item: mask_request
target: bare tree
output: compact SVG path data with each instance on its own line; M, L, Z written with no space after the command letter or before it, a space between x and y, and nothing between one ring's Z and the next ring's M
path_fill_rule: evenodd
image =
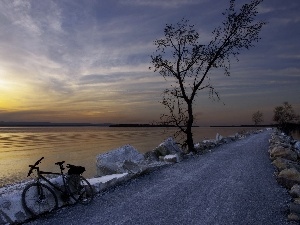
M256 126L263 122L263 113L259 111L258 111L254 113L253 112L252 118L253 123L254 121L255 126Z
M287 102L284 102L282 106L277 106L276 108L275 106L273 119L276 123L277 121L281 130L288 132L288 124L292 123L296 123L299 119L300 118L299 115L296 114L292 106L292 105Z
M171 124L176 125L179 129L179 133L183 133L186 138L184 143L188 148L187 152L194 151L194 144L193 140L192 127L194 123L193 106L196 96L200 90L208 89L211 97L219 99L219 95L210 82L209 75L212 69L219 68L223 69L225 75L230 76L230 59L232 55L235 59L242 49L248 49L253 46L253 43L259 40L259 34L265 22L261 21L255 22L255 18L257 14L257 7L263 0L252 0L249 4L245 4L237 11L235 7L235 0L230 0L230 6L223 14L225 18L221 26L216 28L213 32L213 39L206 45L199 43L199 33L194 29L194 25L190 25L188 20L183 19L175 25L171 24L167 24L164 30L164 38L155 40L156 52L151 56L153 67L154 72L159 72L164 78L172 81L170 88L165 89L162 103L169 112L168 114L163 114L161 118L166 124Z

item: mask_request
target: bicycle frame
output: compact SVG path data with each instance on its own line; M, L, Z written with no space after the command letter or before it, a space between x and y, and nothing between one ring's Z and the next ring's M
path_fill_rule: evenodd
M93 191L92 187L88 181L83 177L79 174L75 173L79 171L81 173L85 170L84 167L78 167L67 163L67 168L69 168L68 175L63 172L65 168L63 165L65 161L55 163L55 165L58 165L60 169L60 173L55 172L51 172L41 171L38 165L45 158L42 157L32 165L29 165L30 169L27 176L30 177L33 171L36 171L37 175L33 182L27 185L22 193L22 203L26 210L33 215L37 215L39 213L49 212L54 209L58 207L58 193L61 193L60 197L62 201L68 204L74 204L78 202L85 205L91 202L93 198ZM51 182L52 179L45 175L57 175L57 178L62 179L62 183L57 184L56 182ZM75 170L70 170L75 167Z
M50 172L40 171L38 167L34 168L37 170L37 174L38 176L36 180L37 180L37 183L41 183L41 180L43 180L47 183L52 187L58 191L64 194L65 193L69 192L65 190L64 190L58 186L52 183L49 179L42 175L45 174L58 175L62 177L63 182L63 186L66 187L66 183L64 175L62 171L60 172L62 173L58 173Z

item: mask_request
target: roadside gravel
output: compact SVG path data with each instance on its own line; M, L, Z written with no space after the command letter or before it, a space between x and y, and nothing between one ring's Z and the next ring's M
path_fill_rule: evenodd
M88 206L77 205L59 210L42 218L33 221L27 224L74 224L78 225L86 224L145 225L173 225L178 224L182 225L231 224L263 224L282 225L287 224L287 205L290 198L286 190L278 185L273 175L274 169L269 160L268 151L270 130L259 134L252 135L242 140L223 145L204 155L194 157L179 163L160 169L102 193Z

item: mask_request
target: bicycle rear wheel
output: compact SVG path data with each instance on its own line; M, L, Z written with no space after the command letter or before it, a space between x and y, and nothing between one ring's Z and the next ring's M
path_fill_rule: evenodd
M58 208L58 201L56 196L53 190L47 186L43 184L39 183L32 183L25 187L25 188L22 193L22 202L24 209L32 215L35 216L49 212L50 212Z
M71 196L75 201L80 203L83 204L88 204L92 201L94 197L94 193L92 187L88 181L83 177L79 175L70 175L68 178L67 186L69 190Z

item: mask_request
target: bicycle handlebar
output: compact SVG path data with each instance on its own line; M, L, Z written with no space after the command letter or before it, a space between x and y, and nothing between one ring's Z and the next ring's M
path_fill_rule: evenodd
M30 169L27 176L28 178L31 174L33 169L35 169L38 164L45 158L43 157L41 158L37 161L36 162L34 165L29 165Z
M35 166L36 166L45 158L43 157L37 161L34 165Z
M45 158L43 157L41 158L37 161L36 162L34 165L29 165L30 169L28 173L27 177L29 177L34 169L40 170L38 169L40 168L36 166ZM62 162L57 162L54 164L60 166L61 171L65 169L63 166L63 164L66 162L64 161L60 161ZM76 167L76 166L71 164L67 164L67 166L65 167L69 168Z

